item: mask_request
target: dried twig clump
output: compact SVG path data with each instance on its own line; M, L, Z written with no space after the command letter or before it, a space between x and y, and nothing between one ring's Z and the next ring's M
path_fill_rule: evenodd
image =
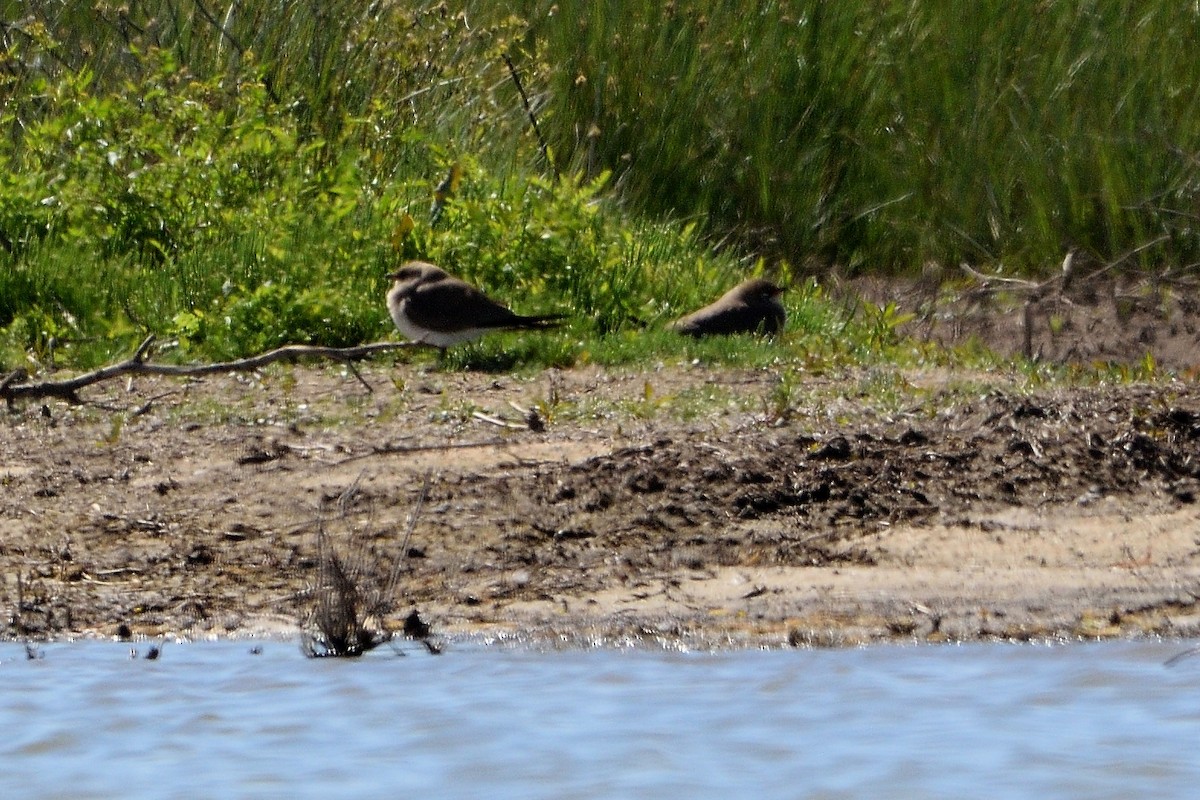
M23 645L28 659L33 660L43 656L39 646L31 637L37 634L45 635L53 626L53 615L39 582L31 586L28 581L18 572L16 576L16 601L8 620L8 628ZM42 618L40 622L32 619L34 615Z
M302 637L302 648L309 657L331 656L344 657L358 657L390 639L390 633L382 628L373 606L377 605L366 600L360 587L363 578L362 564L349 564L336 552L322 523L318 529L318 582L314 592L316 601Z
M309 615L302 625L301 649L310 657L357 657L393 639L393 632L384 626L383 621L394 609L397 584L406 560L409 540L428 493L430 478L428 473L415 507L409 516L404 539L389 571L382 575L375 555L363 543L351 548L350 555L341 554L333 544L324 519L317 526L318 567L317 584L311 592L315 602ZM421 641L431 653L440 652L440 648L432 642L430 628L413 611L406 620L403 632L407 637ZM359 494L360 477L338 497L334 521L345 521L351 516L354 503Z

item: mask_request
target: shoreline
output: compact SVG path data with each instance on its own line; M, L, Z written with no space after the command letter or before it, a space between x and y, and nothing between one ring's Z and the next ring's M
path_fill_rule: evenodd
M692 649L1200 636L1200 469L1200 396L1187 384L1049 389L1039 393L957 389L965 376L912 375L911 385L942 387L882 408L846 392L847 377L807 380L805 405L773 419L761 410L780 378L773 370L662 369L652 373L576 370L523 377L426 372L412 366L373 364L364 369L372 394L336 369L290 367L194 382L149 377L106 392L103 409L57 404L8 414L0 455L3 481L0 606L7 610L4 639L59 640L82 635L109 637L126 624L136 638L242 636L265 620L298 634L316 575L315 531L321 527L368 587L399 568L388 628L415 608L437 635L551 646L664 646L672 641ZM632 412L651 381L661 398L686 398L696 385L723 387L705 414L683 417L666 401L648 413ZM400 567L395 562L426 473L431 487ZM516 409L540 409L542 430L523 425Z

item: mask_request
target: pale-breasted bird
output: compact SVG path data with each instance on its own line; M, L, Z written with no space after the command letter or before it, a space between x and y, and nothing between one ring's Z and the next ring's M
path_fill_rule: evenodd
M450 275L435 265L419 261L409 261L387 276L395 281L387 296L388 311L397 329L408 339L444 349L454 344L472 340L488 332L500 330L523 329L541 330L558 326L561 315L524 316L515 313L486 295L476 287Z

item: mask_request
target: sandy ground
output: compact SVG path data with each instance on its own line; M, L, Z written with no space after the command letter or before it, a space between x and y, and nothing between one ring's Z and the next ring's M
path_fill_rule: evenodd
M275 366L259 374L183 379L140 378L89 389L86 405L25 403L0 416L0 635L35 639L131 632L135 637L292 634L312 607L319 528L367 586L383 586L396 569L390 627L416 608L437 634L549 645L834 646L889 640L925 642L1160 635L1189 637L1200 633L1200 394L1190 382L1020 392L995 376L869 371L817 376L779 370L745 371L685 367L638 372L579 369L522 377L451 373L384 359L363 369L372 394L340 368Z

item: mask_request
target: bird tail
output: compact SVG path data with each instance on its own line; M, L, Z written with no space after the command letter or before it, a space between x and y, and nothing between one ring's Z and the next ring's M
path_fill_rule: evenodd
M561 327L565 322L567 315L563 314L551 314L547 315L542 315L520 316L516 327L538 330L551 329Z

